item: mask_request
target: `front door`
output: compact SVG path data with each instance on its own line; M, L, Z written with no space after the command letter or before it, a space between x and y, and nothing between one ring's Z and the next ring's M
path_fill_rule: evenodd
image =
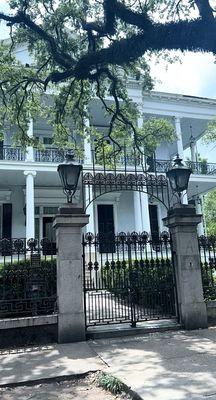
M100 253L111 253L115 252L115 235L114 220L113 205L99 205L97 206L98 218L98 229L100 241L99 248Z
M53 217L43 217L43 238L47 238L50 242L44 249L43 253L47 255L50 254L56 254L56 241L55 232L52 226L53 222Z
M157 246L159 242L159 229L158 218L158 214L157 205L149 205L149 206L150 226L152 239L153 245Z

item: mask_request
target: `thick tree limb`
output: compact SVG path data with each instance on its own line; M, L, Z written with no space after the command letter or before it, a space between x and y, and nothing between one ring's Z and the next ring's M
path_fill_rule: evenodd
M45 81L45 86L50 82L57 83L72 77L79 79L88 79L93 80L94 70L100 68L111 65L122 66L139 58L148 50L152 51L169 50L182 50L216 52L216 21L214 17L210 6L208 0L195 0L201 15L200 19L188 21L183 21L164 24L155 24L148 18L147 14L134 12L119 1L115 0L104 0L104 24L100 26L95 23L86 24L85 29L90 32L93 30L97 31L99 36L114 32L115 28L116 18L124 22L138 27L141 32L136 33L130 37L113 41L109 46L98 50L90 46L89 50L76 61L72 58L70 54L64 52L59 46L55 39L40 26L35 23L25 12L19 12L14 16L10 16L0 13L0 19L7 21L11 24L22 24L37 34L43 40L47 43L50 52L57 65L63 68L63 70L52 72Z
M202 19L189 22L185 21L167 24L149 24L144 33L135 34L128 38L113 42L109 47L100 50L94 53L84 55L77 63L72 74L78 78L87 78L95 66L116 65L121 66L137 59L143 55L148 50L154 50L158 51L163 50L180 50L197 51L216 52L216 21L214 18L213 22L206 24Z
M199 11L201 17L203 21L208 22L213 22L214 18L213 13L213 11L210 5L208 0L195 0L195 2Z
M22 24L37 34L41 39L47 43L50 48L50 50L55 61L61 66L65 68L71 67L71 65L75 63L74 62L73 58L67 53L66 53L60 49L59 48L54 38L38 25L33 21L30 18L25 12L20 11L14 16L10 16L3 14L5 13L0 13L0 20L8 21L10 25L21 24Z

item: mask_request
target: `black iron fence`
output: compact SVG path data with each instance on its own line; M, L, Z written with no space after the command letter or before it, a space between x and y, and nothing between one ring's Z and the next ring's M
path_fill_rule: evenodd
M202 279L204 296L205 300L216 300L216 236L201 236L199 239L200 258L201 262Z
M164 232L159 236L150 237L146 232L139 234L135 232L128 234L122 232L117 235L112 234L100 235L86 234L83 240L84 268L84 281L86 326L128 322L135 326L137 322L145 320L154 319L169 318L177 316L175 304L175 283L170 243L170 239L168 233Z
M0 239L0 246L0 318L16 317L21 316L31 316L49 314L57 312L56 268L55 245L49 240L45 238L39 242L34 239L25 240L27 239Z

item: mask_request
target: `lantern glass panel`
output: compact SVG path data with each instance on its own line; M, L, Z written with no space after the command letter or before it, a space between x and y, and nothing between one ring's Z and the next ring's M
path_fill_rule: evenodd
M176 175L174 170L172 171L169 172L171 173L167 173L167 175L169 179L171 187L173 191L177 191L176 179Z
M176 174L177 188L177 189L179 192L183 191L187 189L189 177L190 175L190 171L186 169L183 169L179 170L178 174Z
M76 188L80 172L81 168L80 169L80 165L73 165L73 169L69 166L67 166L67 177L66 177L68 189L69 187L72 190Z

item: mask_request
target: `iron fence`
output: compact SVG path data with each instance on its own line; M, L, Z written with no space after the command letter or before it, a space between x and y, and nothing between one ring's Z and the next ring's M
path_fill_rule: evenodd
M45 238L39 242L34 239L25 240L27 239L0 239L0 246L0 318L6 318L10 317L43 315L53 313L57 311L56 271L55 244Z
M163 232L160 236L158 234L151 237L145 232L139 234L135 232L128 234L122 232L117 235L112 234L96 235L89 233L83 238L84 272L84 282L86 326L110 324L130 322L133 327L137 322L145 320L177 317L175 302L175 283L169 236L167 232Z
M203 291L205 300L216 300L216 236L201 236L199 239L200 259L201 263L201 267L203 287Z

